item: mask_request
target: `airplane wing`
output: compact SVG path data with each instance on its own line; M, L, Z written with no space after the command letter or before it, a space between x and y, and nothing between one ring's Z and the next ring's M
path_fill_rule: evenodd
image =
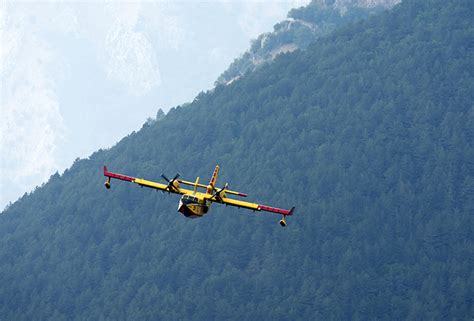
M295 208L294 207L289 210L272 207L255 203L237 200L225 197L219 198L214 197L216 196L210 195L206 195L206 198L211 201L223 204L237 207L244 208L256 211L265 211L285 216L289 216L293 214Z
M193 191L181 188L180 188L178 184L173 184L174 179L168 184L164 184L151 181L140 178L137 178L129 176L108 171L107 167L104 165L104 176L109 177L105 185L108 188L110 188L110 181L112 178L135 183L139 185L159 190L166 192L178 194L189 194Z

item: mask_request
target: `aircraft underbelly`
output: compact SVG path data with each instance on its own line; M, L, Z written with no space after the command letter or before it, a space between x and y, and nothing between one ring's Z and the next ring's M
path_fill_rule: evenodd
M207 214L208 207L207 205L196 203L190 203L186 204L181 201L180 202L178 207L178 211L188 218L197 218L202 217L206 212Z

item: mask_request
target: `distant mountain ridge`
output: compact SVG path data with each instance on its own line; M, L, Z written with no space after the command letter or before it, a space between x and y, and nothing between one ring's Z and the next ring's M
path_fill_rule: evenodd
M305 49L308 45L337 28L345 24L366 18L371 15L392 7L401 0L339 0L335 1L325 0L314 0L305 7L291 10L288 14L288 18L274 26L274 31L262 34L256 39L252 41L251 48L240 57L234 60L227 70L222 73L217 80L215 84L229 84L248 72L252 71L264 64L273 61L278 54L291 52L297 49Z
M313 0L312 3L315 3L321 6L332 7L339 10L343 14L348 10L355 7L364 8L382 7L386 9L392 8L395 5L401 2L401 0Z

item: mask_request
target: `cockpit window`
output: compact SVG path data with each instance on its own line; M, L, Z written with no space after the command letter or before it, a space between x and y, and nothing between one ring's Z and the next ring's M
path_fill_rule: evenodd
M199 200L195 197L190 195L184 195L183 198L183 200L190 201L188 202L193 202L197 203L198 201Z

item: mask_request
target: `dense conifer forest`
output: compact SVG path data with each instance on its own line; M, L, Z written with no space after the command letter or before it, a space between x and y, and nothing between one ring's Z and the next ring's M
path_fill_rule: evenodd
M474 72L473 35L474 2L470 0L408 0L386 12L336 30L305 50L279 56L276 61L230 84L199 95L190 105L174 107L166 116L146 124L110 149L97 151L87 159L78 159L63 175L53 175L47 183L14 203L0 215L0 320L471 320L474 316ZM277 215L227 208L216 203L205 217L190 221L176 212L178 196L164 194L129 183L113 181L110 191L103 187L102 165L107 164L111 170L158 181L162 173L171 176L179 171L184 179L208 178L217 162L222 167L218 183L249 194L249 200L286 208L298 208L285 229L279 226Z

